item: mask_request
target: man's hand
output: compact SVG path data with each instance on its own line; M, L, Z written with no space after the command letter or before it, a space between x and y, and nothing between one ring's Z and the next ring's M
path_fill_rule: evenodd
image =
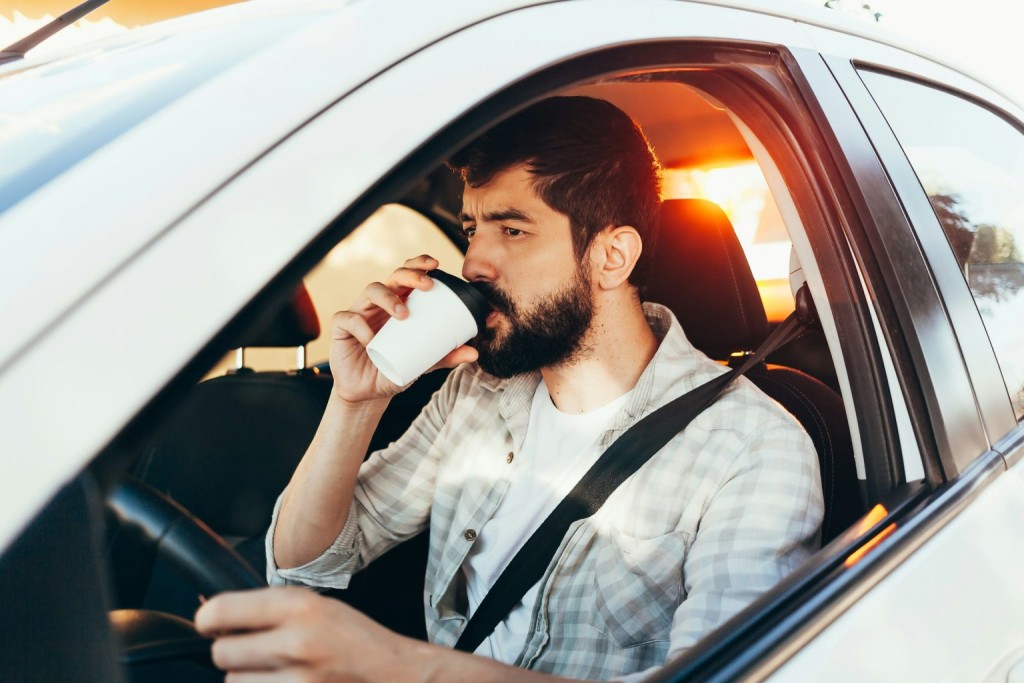
M198 610L195 619L196 628L204 635L217 638L212 649L214 664L231 674L227 680L234 682L255 681L414 681L424 680L422 666L409 668L407 663L424 644L399 636L342 603L296 587L287 587L221 594L211 599Z
M385 283L375 282L368 285L354 305L349 310L336 313L333 318L329 359L337 396L350 403L391 397L402 389L378 372L366 353L365 347L391 317L405 319L409 314L404 302L413 289L428 290L433 287L433 280L425 273L438 267L439 262L426 254L406 261L402 267L394 271ZM475 360L477 356L476 350L462 345L440 360L432 369L450 367Z
M228 672L227 683L303 681L358 683L398 683L436 681L447 683L500 681L551 682L554 678L404 637L394 633L342 603L297 587L277 587L243 592L223 593L207 601L196 613L195 624L200 633L216 639L212 649L214 664Z

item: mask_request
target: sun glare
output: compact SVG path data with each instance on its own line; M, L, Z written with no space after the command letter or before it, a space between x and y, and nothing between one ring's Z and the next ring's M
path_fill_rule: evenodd
M708 168L665 168L663 175L663 191L665 199L690 198L703 198L718 204L728 216L746 255L763 300L769 321L781 321L794 309L793 299L789 284L791 243L760 167L753 161L738 164Z

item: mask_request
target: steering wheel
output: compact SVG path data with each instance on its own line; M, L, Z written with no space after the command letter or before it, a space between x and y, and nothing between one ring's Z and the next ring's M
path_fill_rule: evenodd
M180 505L152 487L132 478L126 478L112 489L106 499L107 507L124 527L130 529L159 556L191 582L202 596L209 597L221 592L266 587L266 581L224 540ZM190 621L165 613L134 609L111 612L111 621L123 644L122 661L129 669L146 669L146 680L154 680L151 669L155 665L180 665L187 660L199 661L206 670L214 671L210 659L210 641L197 633Z
M107 496L106 505L116 516L122 525L136 532L143 542L154 547L156 553L165 560L193 584L201 595L208 597L224 591L266 587L266 582L237 552L213 531L179 504L143 482L127 477L114 487Z

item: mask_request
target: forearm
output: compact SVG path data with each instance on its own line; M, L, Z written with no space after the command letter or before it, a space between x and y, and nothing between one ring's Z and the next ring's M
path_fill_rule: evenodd
M296 567L315 559L332 543L345 525L352 502L358 472L371 438L388 403L388 399L374 400L353 404L343 401L332 392L323 417L315 435L285 491L273 538L274 560L280 568Z

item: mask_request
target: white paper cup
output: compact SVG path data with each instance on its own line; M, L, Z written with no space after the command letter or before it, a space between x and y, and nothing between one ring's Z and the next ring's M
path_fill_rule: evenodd
M409 315L403 320L392 318L379 330L366 348L370 359L382 374L395 384L404 386L417 378L447 354L476 336L483 327L490 308L483 294L468 283L443 271L437 270L429 272L435 284L429 291L413 290L405 301Z

